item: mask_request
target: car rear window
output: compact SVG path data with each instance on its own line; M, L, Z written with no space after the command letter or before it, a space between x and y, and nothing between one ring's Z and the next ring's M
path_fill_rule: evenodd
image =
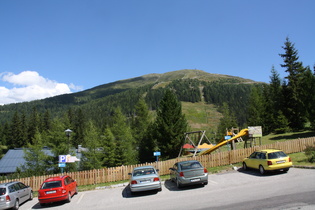
M182 170L185 170L198 168L202 168L201 164L198 162L184 162L186 163L181 163L180 166Z
M2 195L6 194L6 188L0 188L0 195Z
M284 157L288 157L287 156L283 151L279 151L277 152L269 153L268 156L269 159L275 159Z
M42 185L41 189L45 189L54 188L61 187L62 186L61 181L52 181L50 182L46 182Z
M155 174L155 172L153 168L147 168L145 169L141 169L137 170L137 169L134 171L133 176L140 176L144 175Z

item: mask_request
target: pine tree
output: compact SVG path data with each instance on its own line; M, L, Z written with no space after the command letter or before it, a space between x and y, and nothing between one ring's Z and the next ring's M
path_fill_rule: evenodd
M278 54L283 58L284 64L281 64L281 67L285 68L285 71L288 75L285 77L286 81L284 89L286 98L285 96L284 111L283 109L284 114L289 121L291 129L297 130L303 128L306 121L306 117L305 106L303 100L303 85L302 80L305 70L301 62L298 61L299 57L298 52L295 48L293 43L290 42L289 38L286 38L285 46L281 47L285 50L285 54Z
M184 114L182 114L182 109L180 101L176 97L176 96L170 89L166 89L164 96L160 102L157 111L157 115L154 126L155 128L154 139L156 140L162 156L165 160L166 159L177 157L183 142L184 137L184 133L187 132L188 123L187 122Z
M138 102L135 107L135 112L132 123L132 131L134 139L135 139L136 147L140 148L140 147L144 146L142 141L146 134L147 134L147 130L150 122L149 112L148 107L143 98L141 98Z
M54 165L56 168L57 164L56 162L53 166L54 160L53 162L53 157L47 155L43 150L42 138L40 133L37 129L32 140L33 144L34 145L28 144L28 149L24 149L24 159L26 160L26 164L21 167L23 172L27 175L30 176L36 176L48 174L54 172Z
M248 117L249 115L248 121L248 125L253 126L262 126L263 124L264 105L264 100L262 96L262 90L259 88L255 86L252 89L250 96L249 104L248 109Z
M19 112L15 112L11 123L10 136L9 147L12 148L20 148L24 146L24 143L22 137L21 122L20 117L18 113Z
M102 165L103 153L100 142L100 134L92 121L93 120L89 120L87 124L87 126L85 130L85 135L83 147L87 148L87 151L83 151L82 153L82 157L80 165L83 170L98 169L100 169Z
M102 162L102 166L109 167L113 167L115 166L116 161L117 163L115 150L116 150L115 138L110 129L108 128L106 128L102 136L101 137L101 145L103 149L104 154Z
M51 149L53 154L57 157L60 155L65 155L69 154L69 145L68 138L65 134L65 128L69 128L63 123L64 119L56 118L50 122L52 123L50 124L51 128L47 133L47 146ZM65 168L64 169L69 172L76 171L77 171L79 163L75 162L76 163L67 163ZM76 155L74 151L70 149L70 154L72 155ZM55 160L56 162L59 160Z
M137 163L137 154L135 142L132 135L130 127L128 126L126 122L126 118L122 113L120 107L117 107L114 111L114 113L112 119L113 124L110 128L115 138L116 148L116 166L123 165L133 164Z
M28 122L28 139L29 139L31 144L33 144L32 139L34 138L35 134L35 133L39 131L40 120L38 112L36 108L37 107L33 107Z
M314 72L312 73L309 67L306 67L305 76L304 74L303 81L304 93L303 97L303 101L304 101L307 113L307 118L309 121L311 125L312 129L315 129L315 109L313 108L315 103L315 94L311 94L314 92L315 88L315 64L314 66Z

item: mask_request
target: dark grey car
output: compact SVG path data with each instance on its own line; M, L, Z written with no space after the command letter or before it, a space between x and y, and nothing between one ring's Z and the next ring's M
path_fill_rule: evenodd
M21 182L15 181L16 182L12 182L4 183L0 184L0 209L7 209L11 208L16 210L19 209L20 204L33 199L33 192L31 187L26 185L25 184Z
M190 160L192 161L183 161L175 163L173 167L171 168L170 169L170 175L171 181L175 182L178 188L179 188L185 185L191 185L200 184L207 185L208 183L208 172L206 168L204 168L200 162L195 160Z

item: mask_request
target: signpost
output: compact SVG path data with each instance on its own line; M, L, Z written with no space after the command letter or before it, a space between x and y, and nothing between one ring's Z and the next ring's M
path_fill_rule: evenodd
M158 163L158 158L161 154L161 152L157 151L152 154L155 156L156 156L156 160Z
M63 168L66 167L66 163L72 163L78 161L79 161L81 160L76 157L77 156L65 155L59 155L59 161L58 165L61 169L61 173L63 173Z

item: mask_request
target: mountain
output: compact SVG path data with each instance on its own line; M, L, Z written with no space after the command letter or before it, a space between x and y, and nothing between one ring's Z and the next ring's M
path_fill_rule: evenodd
M220 116L214 105L218 106L224 99L228 100L231 105L237 101L229 101L232 98L243 96L242 103L239 100L237 107L244 107L251 86L260 83L255 81L238 77L226 75L208 73L201 70L191 70L187 69L158 74L148 74L142 76L101 85L95 87L84 91L70 94L66 94L35 101L0 106L0 115L1 123L10 120L15 112L19 112L30 113L34 106L40 113L49 110L52 116L60 116L70 108L79 108L83 110L85 114L101 123L111 112L114 107L121 106L126 115L131 115L134 107L140 96L145 96L150 109L155 110L159 101L163 95L163 88L169 87L174 89L183 103L183 111L192 124L199 124L194 127L203 127L202 124L209 125L209 116L215 116L217 122ZM190 112L195 109L197 113L201 107L206 112L202 114L204 122L193 121ZM216 99L212 96L216 96L223 99ZM207 109L214 110L208 113Z

